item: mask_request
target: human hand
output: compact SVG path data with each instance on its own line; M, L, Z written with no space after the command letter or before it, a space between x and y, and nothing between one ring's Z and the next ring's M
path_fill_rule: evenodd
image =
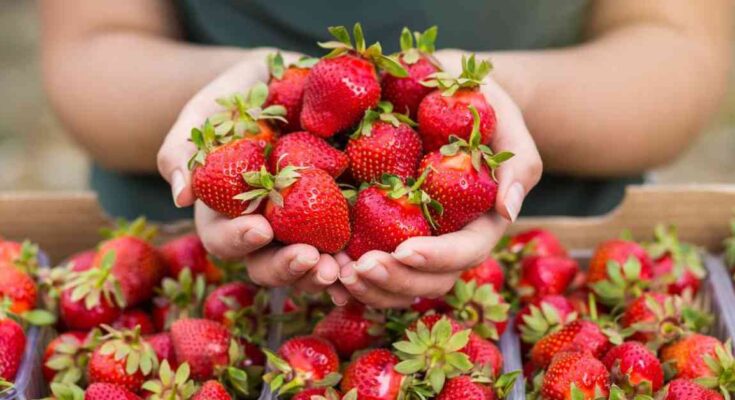
M250 278L256 283L265 286L293 285L305 291L318 291L338 280L338 265L332 256L320 254L313 246L302 244L286 246L269 245L273 238L273 232L267 220L261 215L246 215L231 219L218 214L200 201L196 201L191 186L191 175L187 165L196 148L189 140L191 129L202 125L207 118L221 110L215 99L240 91L246 90L258 82L268 82L268 72L265 60L267 55L275 51L271 49L255 49L246 51L244 60L223 73L197 93L185 106L167 136L158 153L158 167L161 174L171 185L174 202L179 207L195 205L195 221L198 232L206 249L219 258L230 260L245 260ZM297 61L300 55L293 53L282 53L287 64Z
M439 297L450 290L461 271L477 265L486 258L512 221L517 218L526 195L540 180L542 169L542 162L533 140L524 122L521 111L513 100L496 82L488 78L480 89L495 110L498 123L490 145L494 152L509 151L516 155L505 162L495 171L499 186L494 213L485 214L459 231L435 237L414 237L400 244L392 254L379 251L372 251L365 254L358 260L350 260L344 253L336 256L341 265L340 276L341 285L335 285L328 290L336 303L344 303L351 296L368 305L379 308L409 306L416 297ZM458 75L462 52L455 50L445 50L435 53L436 57L451 75Z

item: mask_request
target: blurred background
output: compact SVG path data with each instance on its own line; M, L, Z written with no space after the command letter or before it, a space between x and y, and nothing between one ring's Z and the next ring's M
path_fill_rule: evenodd
M65 135L61 125L52 113L44 97L40 75L38 47L39 37L39 23L36 13L36 2L28 0L0 0L0 172L0 190L81 190L87 187L88 162L83 151ZM716 183L735 182L735 85L731 85L731 89L722 111L707 130L683 156L673 164L652 172L651 177L654 182L669 183L696 182L701 183Z

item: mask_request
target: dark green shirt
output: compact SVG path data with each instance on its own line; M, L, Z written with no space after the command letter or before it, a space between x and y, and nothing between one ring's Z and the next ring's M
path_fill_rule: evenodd
M288 0L177 0L177 4L188 41L196 43L248 47L269 46L316 55L324 54L315 42L329 39L326 27L333 25L351 26L358 21L362 23L369 43L380 41L386 52L397 51L399 33L404 26L421 31L432 25L439 26L438 47L482 51L520 49L538 49L568 46L579 42L587 0L509 0L505 1L489 0L374 0L370 1ZM595 180L545 174L540 183L527 198L522 211L522 215L593 215L607 212L621 201L625 184L641 182L640 177L611 180ZM174 209L168 185L160 177L125 175L95 167L92 173L92 185L99 193L102 205L113 215L131 217L143 214L155 220L167 220L191 216L191 210Z

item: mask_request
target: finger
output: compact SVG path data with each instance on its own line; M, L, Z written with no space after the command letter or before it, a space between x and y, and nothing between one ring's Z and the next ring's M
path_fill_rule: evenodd
M328 287L337 281L340 267L332 256L327 254L322 254L316 266L313 268L295 283L296 288L309 293L315 293L324 291Z
M337 262L340 266L346 265L346 264L354 261L343 251L336 254L334 257Z
M354 266L359 278L385 291L403 296L422 297L437 297L445 294L453 287L458 274L457 272L451 272L429 273L403 265L388 253L377 251L370 251L362 256Z
M250 279L256 284L268 287L274 287L290 285L298 280L313 268L320 260L320 255L317 249L312 246L304 244L295 244L284 247L274 246L260 250L245 257L245 261Z
M341 267L340 274L340 281L347 290L357 301L374 308L408 308L413 302L414 298L411 296L402 296L385 291L367 282L360 278L354 268L355 263L350 263Z
M527 194L540 180L543 167L542 161L533 139L525 124L521 111L510 97L495 81L488 79L483 87L483 92L493 106L498 116L498 123L496 131L492 138L491 147L495 153L506 151L513 153L513 157L500 165L495 174L499 182L499 188L495 207L498 213L514 222L520 212L524 198Z
M264 217L256 214L241 216L233 219L229 219L208 208L203 202L197 201L195 205L195 220L197 231L207 251L215 256L224 260L240 260L248 254L270 243L273 238L273 233L270 225Z
M339 282L338 282L327 288L328 295L329 294L332 301L336 306L344 306L349 302L352 297L345 287Z
M489 255L495 245L502 236L510 223L508 220L496 214L485 214L469 224L459 231L434 237L413 237L400 244L392 254L395 259L404 264L422 271L439 272L461 271L480 263Z

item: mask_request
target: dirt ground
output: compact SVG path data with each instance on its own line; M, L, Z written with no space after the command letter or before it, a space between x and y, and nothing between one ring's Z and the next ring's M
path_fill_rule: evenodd
M38 42L39 38L38 21L35 11L36 2L28 0L0 0L0 172L0 190L49 190L82 189L87 187L88 161L83 151L66 136L59 122L53 115L43 96L38 59ZM652 180L663 183L680 182L700 182L735 183L735 90L731 90L728 100L721 114L712 125L681 158L671 165L651 173Z

